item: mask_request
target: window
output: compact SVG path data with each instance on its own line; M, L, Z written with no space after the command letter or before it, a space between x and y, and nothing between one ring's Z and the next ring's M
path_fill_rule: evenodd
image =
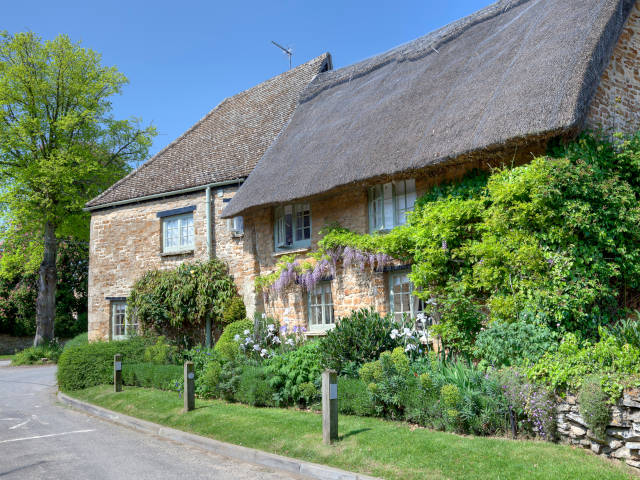
M413 295L414 288L408 276L408 271L403 271L389 273L389 292L390 310L397 321L402 321L404 316L415 319L418 313L423 312L423 302Z
M325 330L334 325L334 314L331 287L331 281L318 282L314 289L309 292L309 327L310 331L320 331Z
M295 248L304 248L310 246L311 230L311 216L309 204L292 204L275 208L274 237L275 249L277 251Z
M399 225L404 225L406 222L406 214L413 209L416 198L415 179L406 179L373 186L369 188L369 224L371 232L383 230L389 230Z
M233 237L234 236L242 236L244 233L243 216L237 216L229 219L229 229Z
M193 213L187 213L189 214L171 216L163 218L163 252L167 253L193 250L194 246L194 236Z
M115 340L125 339L132 335L136 334L138 330L138 323L131 323L131 319L127 316L126 312L127 310L126 301L111 301L111 308L112 339Z

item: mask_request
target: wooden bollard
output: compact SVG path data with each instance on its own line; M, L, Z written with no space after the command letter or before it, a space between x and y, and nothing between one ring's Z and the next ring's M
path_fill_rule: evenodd
M323 443L329 444L338 439L338 407L337 384L337 372L333 370L325 370L322 374L322 404L323 426Z
M186 412L193 410L195 407L195 385L194 362L185 362L184 367L184 407L183 411Z
M113 374L114 372L114 392L122 392L122 355L117 353L114 357Z

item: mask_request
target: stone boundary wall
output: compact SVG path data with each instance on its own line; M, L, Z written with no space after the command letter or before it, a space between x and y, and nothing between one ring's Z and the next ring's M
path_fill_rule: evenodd
M34 336L22 337L17 337L4 334L0 334L0 355L10 355L29 347L33 345Z
M624 392L623 396L611 409L611 418L606 430L606 438L602 440L596 439L593 433L587 426L580 413L576 395L567 394L566 398L557 400L557 416L558 436L561 442L583 447L590 449L597 454L625 461L626 464L640 470L640 389L631 389Z

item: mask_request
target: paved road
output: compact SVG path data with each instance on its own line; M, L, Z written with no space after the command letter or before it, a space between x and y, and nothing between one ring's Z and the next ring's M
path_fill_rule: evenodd
M116 480L131 479L250 479L265 480L298 478L281 472L272 471L265 468L232 460L115 425L69 409L56 402L55 366L34 367L0 367L0 479L112 479Z

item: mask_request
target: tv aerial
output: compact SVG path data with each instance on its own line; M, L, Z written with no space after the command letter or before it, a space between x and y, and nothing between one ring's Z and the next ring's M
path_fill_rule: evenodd
M270 42L280 49L287 55L288 55L289 61L289 69L293 68L292 67L292 58L293 52L292 48L286 48L273 40Z

